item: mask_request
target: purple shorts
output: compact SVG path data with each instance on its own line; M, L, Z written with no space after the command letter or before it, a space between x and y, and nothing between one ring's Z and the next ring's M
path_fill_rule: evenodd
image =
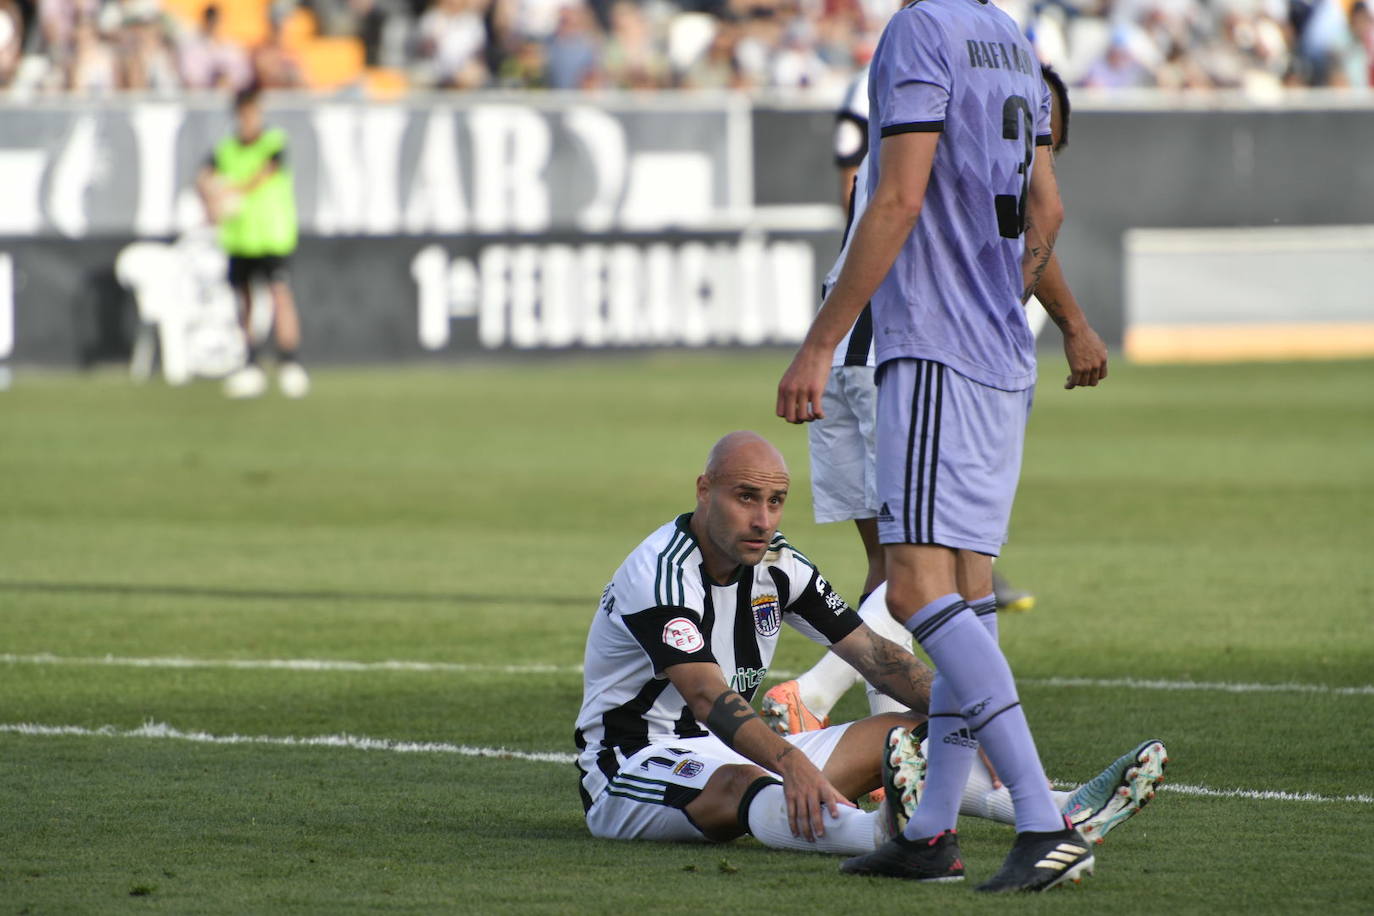
M941 364L929 360L899 359L883 363L878 373L877 482L879 537L883 544L933 544L996 556L1007 539L1008 525L1020 472L1025 429L1035 389L1008 391L982 385Z

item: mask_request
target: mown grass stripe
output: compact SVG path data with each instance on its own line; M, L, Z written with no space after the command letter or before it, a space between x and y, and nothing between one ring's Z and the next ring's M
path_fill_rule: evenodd
M582 675L582 666L545 664L518 665L390 660L371 662L336 659L213 659L179 657L63 656L47 653L27 654L0 654L0 663L155 668L217 668L247 670L263 669L314 672L345 671L449 672L459 673ZM1060 677L1044 678L1020 677L1018 684L1043 687L1081 687L1237 693L1292 693L1346 696L1374 696L1374 685L1341 686L1291 682L1282 683L1206 682L1179 680L1121 678L1107 679ZM769 672L769 681L795 679L797 672L774 670Z
M135 729L122 729L109 725L93 728L68 725L49 725L34 723L0 723L0 733L40 737L91 737L165 739L220 745L260 745L294 747L324 747L404 753L440 753L467 756L565 764L574 763L574 754L520 751L501 748L486 748L438 742L415 742L373 738L343 734L302 737L278 736L217 735L200 731L184 731L162 723L148 722ZM1339 796L1237 788L1225 789L1166 782L1161 791L1201 797L1316 803L1349 803L1374 805L1374 796L1359 794ZM1055 780L1056 787L1071 788L1077 784Z

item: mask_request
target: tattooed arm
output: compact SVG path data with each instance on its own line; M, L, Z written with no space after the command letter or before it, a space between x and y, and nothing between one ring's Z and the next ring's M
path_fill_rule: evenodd
M1063 207L1053 166L1053 155L1047 148L1043 148L1033 163L1027 201L1022 264L1023 281L1022 302L1026 302L1035 292L1049 262L1063 219Z
M1104 343L1088 322L1065 278L1056 255L1051 258L1036 292L1037 298L1063 336L1064 349L1070 372L1065 384L1066 389L1095 386L1108 375L1108 353Z
M934 672L910 651L880 635L865 623L830 648L859 672L867 681L880 691L906 705L914 712L923 716L928 713L931 680Z
M1089 324L1068 285L1053 249L1064 216L1053 166L1053 153L1043 148L1034 163L1028 201L1023 262L1023 303L1034 293L1063 335L1065 352L1070 370L1065 387L1094 386L1107 375L1107 352L1104 344Z
M743 756L782 777L793 832L810 840L824 833L824 814L828 810L831 817L837 816L839 805L853 806L826 779L815 765L795 746L769 729L743 696L729 687L719 666L713 663L685 663L669 666L664 673L684 699L694 716L725 744Z

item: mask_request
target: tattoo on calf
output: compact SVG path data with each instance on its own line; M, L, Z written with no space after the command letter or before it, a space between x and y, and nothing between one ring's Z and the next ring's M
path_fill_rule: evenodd
M741 726L751 719L760 718L745 699L735 691L728 690L715 699L706 719L707 727L728 746L733 746L735 736Z

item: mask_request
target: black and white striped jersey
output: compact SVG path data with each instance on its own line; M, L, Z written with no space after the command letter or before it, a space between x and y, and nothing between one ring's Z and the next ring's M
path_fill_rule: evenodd
M657 529L628 556L604 591L589 632L584 661L584 698L575 729L583 803L588 808L627 758L648 745L708 734L663 672L672 665L687 662L716 662L733 688L751 701L768 671L784 621L824 647L842 639L860 625L860 618L830 586L811 562L777 533L762 561L754 567L742 567L730 584L717 585L706 578L701 552L690 528L690 512Z
M858 169L852 191L840 254L823 281L822 300L834 286L847 257L855 226L866 208L869 198L867 169L864 165L869 149L868 135L869 105L868 87L869 69L866 65L851 82L836 116L835 143L835 163L838 168L854 167ZM871 310L867 304L854 324L834 349L831 367L850 366L875 366Z

